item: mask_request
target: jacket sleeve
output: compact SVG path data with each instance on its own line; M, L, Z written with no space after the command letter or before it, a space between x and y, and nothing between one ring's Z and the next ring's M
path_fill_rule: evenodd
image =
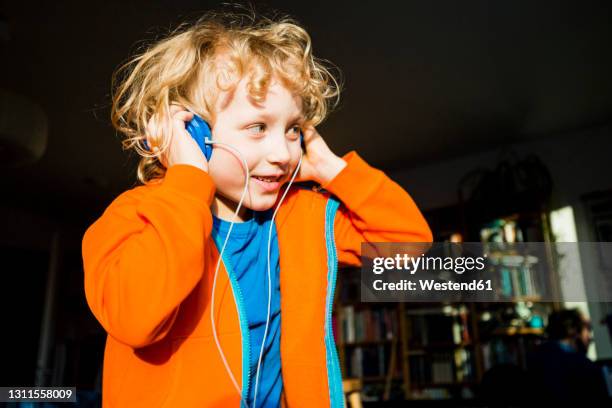
M210 236L212 228L212 217L210 209L215 190L213 182L207 172L186 164L170 166L160 186L135 188L126 192L116 198L100 217L85 232L82 243L85 293L88 304L97 319L108 333L116 339L135 348L142 347L162 339L169 331L177 315L179 305L193 289L201 278L204 270L204 246Z
M334 223L335 239L339 263L352 266L361 266L361 242L407 242L430 243L434 240L428 224L409 194L383 172L368 165L354 150L342 157L348 163L337 176L321 187L338 197L342 204L339 209Z

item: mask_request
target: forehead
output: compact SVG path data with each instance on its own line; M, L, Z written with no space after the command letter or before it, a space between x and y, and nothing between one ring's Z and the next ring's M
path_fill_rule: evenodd
M300 96L293 93L276 78L272 77L269 85L265 91L261 100L258 100L249 93L249 88L250 76L244 76L233 89L220 92L217 102L217 113L223 112L241 117L246 117L256 114L264 114L281 118L285 117L290 118L302 117L302 101Z

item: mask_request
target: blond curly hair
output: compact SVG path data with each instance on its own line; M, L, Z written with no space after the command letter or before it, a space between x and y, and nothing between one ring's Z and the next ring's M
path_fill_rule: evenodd
M137 172L137 179L144 184L163 178L166 170L157 157L168 147L170 141L162 138L158 151L154 154L144 148L148 120L155 114L160 123L168 123L171 104L178 103L214 123L216 101L222 91L232 90L246 74L250 78L246 89L255 100L263 100L273 77L278 78L285 87L301 98L305 125L318 125L339 102L341 83L332 73L333 65L313 56L311 38L304 28L289 17L262 17L252 14L238 14L230 12L209 12L193 23L184 23L162 39L150 45L123 65L113 74L111 120L114 128L123 135L122 145L125 150L135 150L140 157Z

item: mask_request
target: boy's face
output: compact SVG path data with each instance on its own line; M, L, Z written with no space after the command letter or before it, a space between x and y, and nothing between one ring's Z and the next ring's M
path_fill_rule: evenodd
M248 78L244 77L238 84L232 93L226 91L221 93L218 100L216 120L211 124L213 141L225 143L240 151L249 166L250 176L248 181L249 185L239 216L239 220L245 220L247 209L262 211L269 209L275 204L282 185L290 179L298 163L301 151L300 138L300 126L302 122L302 109L301 100L273 78L264 100L259 103L251 98L247 90ZM223 145L214 144L212 156L209 165L209 173L213 179L217 190L213 206L213 213L222 219L231 220L242 194L245 182L245 172L241 159Z

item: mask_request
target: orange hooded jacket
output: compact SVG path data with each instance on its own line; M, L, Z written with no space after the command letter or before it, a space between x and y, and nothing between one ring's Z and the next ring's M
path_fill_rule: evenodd
M173 165L160 183L136 187L121 194L87 230L82 241L86 298L90 308L107 333L103 373L103 407L239 407L240 398L225 369L212 336L210 317L211 284L219 253L211 236L212 218L210 208L216 189L209 174L191 165ZM360 266L361 242L432 242L430 227L409 195L381 171L373 168L353 151L342 157L348 165L318 192L296 186L288 193L277 214L276 223L280 254L281 319L281 354L283 385L283 405L290 407L343 407L344 403L340 369L331 326L332 305L338 264ZM235 378L240 383L245 401L253 381L249 366L249 338L244 303L229 263L224 258L218 275L215 297L215 321L219 340Z

